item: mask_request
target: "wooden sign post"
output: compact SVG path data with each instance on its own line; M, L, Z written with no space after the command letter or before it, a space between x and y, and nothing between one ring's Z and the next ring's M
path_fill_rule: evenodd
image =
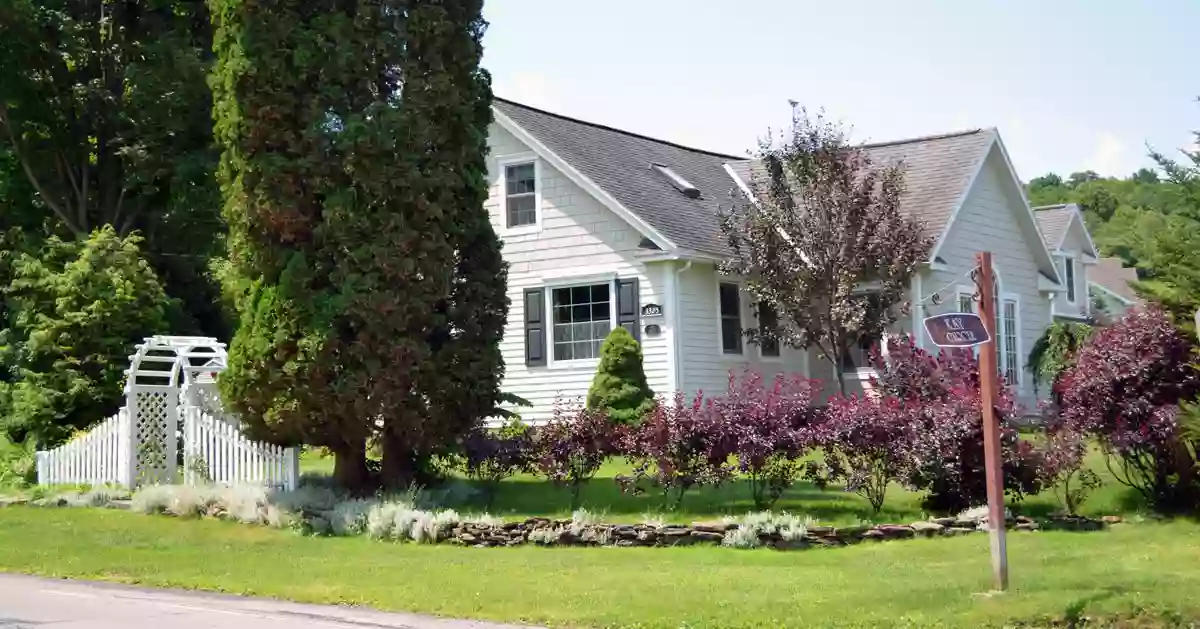
M991 252L979 252L977 256L978 273L976 282L979 290L979 314L990 337L988 341L980 345L979 364L988 510L989 531L994 584L996 589L1002 591L1008 589L1008 574L1002 461L1000 449L1000 433L995 411L995 407L998 396L998 370L996 340L996 305L994 299L994 283Z

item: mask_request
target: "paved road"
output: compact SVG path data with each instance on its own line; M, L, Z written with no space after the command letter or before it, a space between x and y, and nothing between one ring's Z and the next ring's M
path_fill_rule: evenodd
M129 587L125 586L0 574L0 629L343 629L518 629L514 626L433 618L409 614L389 614L347 607L304 605L242 597Z

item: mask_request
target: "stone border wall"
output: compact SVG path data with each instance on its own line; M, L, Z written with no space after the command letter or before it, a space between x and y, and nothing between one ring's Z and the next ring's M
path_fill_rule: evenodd
M697 522L690 525L669 524L665 525L580 524L570 520L554 520L546 518L531 518L520 522L510 522L497 526L475 523L462 523L452 528L446 542L479 548L525 545L560 546L670 547L703 544L721 544L727 533L739 526L722 522ZM887 524L840 527L810 526L802 539L786 539L778 533L760 533L759 546L782 550L803 549L813 547L837 547L872 541L956 536L987 532L986 521L939 518L908 524ZM1111 523L1120 522L1120 518L1111 516L1101 520L1079 517L1058 517L1039 522L1025 516L1018 516L1007 521L1009 530L1024 532L1043 530L1101 530Z

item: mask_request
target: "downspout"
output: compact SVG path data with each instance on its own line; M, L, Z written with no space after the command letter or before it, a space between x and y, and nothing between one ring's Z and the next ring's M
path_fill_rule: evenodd
M672 301L670 309L671 315L670 321L671 327L672 355L672 371L671 375L673 387L672 396L676 390L681 390L682 377L681 370L682 359L681 352L681 338L679 326L681 319L680 283L682 274L690 269L693 264L693 260L686 260L683 266L675 270L673 276L668 276L672 282L671 291Z

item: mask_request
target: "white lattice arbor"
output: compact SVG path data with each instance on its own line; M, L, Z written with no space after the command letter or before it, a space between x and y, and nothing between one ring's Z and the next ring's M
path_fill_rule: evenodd
M242 432L240 419L225 409L216 388L216 377L227 365L225 345L212 337L156 336L145 339L130 357L130 368L126 371L125 404L119 412L87 433L56 449L37 453L39 482L44 484L69 483L117 483L131 488L146 484L178 482L180 475L179 443L183 442L183 481L188 484L256 484L293 490L298 485L298 450L248 439Z
M145 339L131 356L125 387L128 441L132 446L124 458L123 481L129 487L154 483L175 483L178 477L179 406L181 389L185 384L201 381L213 382L215 375L224 369L226 364L226 346L215 338L186 336L153 336Z

